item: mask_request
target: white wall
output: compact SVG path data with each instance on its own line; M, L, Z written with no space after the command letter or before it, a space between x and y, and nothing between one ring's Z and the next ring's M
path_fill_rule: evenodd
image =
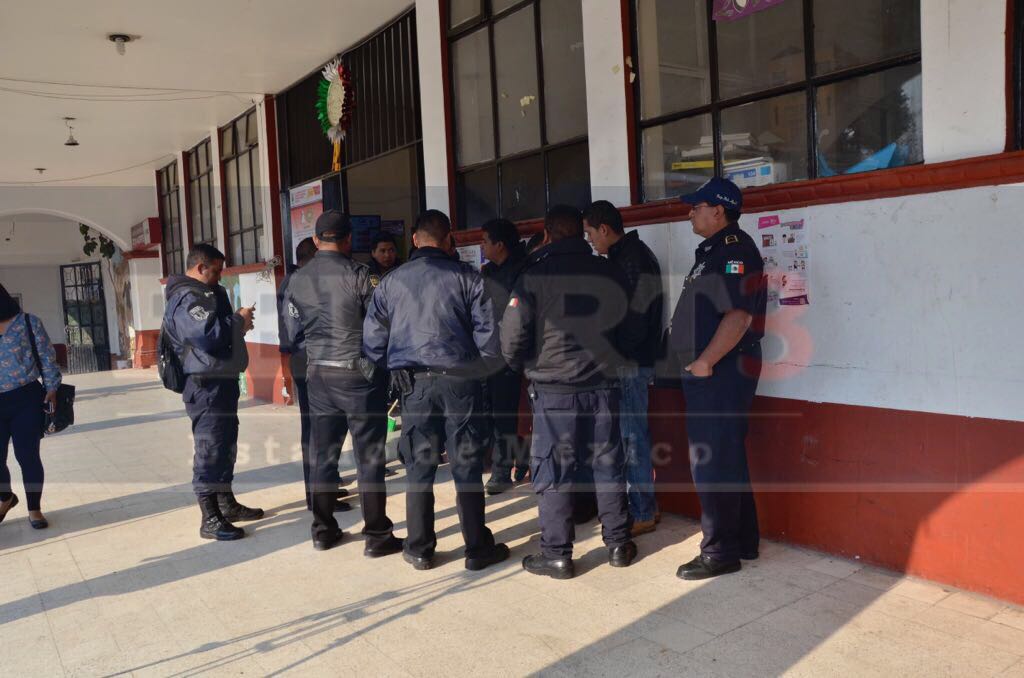
M1024 316L1018 313L1021 276L1018 263L1024 255L1024 241L1020 236L1020 214L1024 212L1024 185L970 189L892 199L821 206L780 212L784 221L805 218L811 243L810 307L769 308L765 355L769 363L758 392L765 396L1024 421L1024 355L1017 348L1024 333ZM658 254L668 281L670 309L674 307L699 241L686 222L638 228L642 238ZM740 226L756 236L758 215L744 215Z
M135 331L160 329L164 307L163 287L158 283L162 276L161 260L157 258L147 258L130 260L130 273L132 305L132 311L133 315L131 324Z
M418 47L419 85L423 139L424 183L426 190L425 200L427 208L449 212L447 137L445 120L443 71L441 57L441 21L439 3L434 0L416 0L416 34Z

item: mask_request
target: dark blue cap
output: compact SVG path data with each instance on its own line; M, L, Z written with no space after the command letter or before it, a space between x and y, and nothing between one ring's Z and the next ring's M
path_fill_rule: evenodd
M706 203L712 206L721 205L730 210L741 211L743 199L741 189L730 180L715 176L706 182L694 192L680 196L681 202L691 205Z

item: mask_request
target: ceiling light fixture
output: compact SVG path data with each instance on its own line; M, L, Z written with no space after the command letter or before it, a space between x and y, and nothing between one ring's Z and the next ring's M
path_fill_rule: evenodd
M107 38L115 44L118 55L124 56L126 49L126 45L139 37L126 34L114 33L107 36Z
M47 168L41 167L36 167L35 170L36 171L41 175L45 172Z
M78 146L79 142L74 138L73 131L73 126L71 123L77 119L73 117L65 117L64 120L69 131L69 135L68 139L64 143L65 146Z

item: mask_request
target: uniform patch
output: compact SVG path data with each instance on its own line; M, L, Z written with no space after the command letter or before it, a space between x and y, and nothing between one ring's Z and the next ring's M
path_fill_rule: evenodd
M739 243L739 238L735 235L727 235L724 241L726 245L735 244Z
M289 302L288 306L288 310L289 314L292 318L298 319L300 317L299 313L297 309L293 303Z
M369 277L369 281L372 287L376 288L380 282L380 276L372 273Z
M744 274L744 262L740 261L728 261L725 266L725 273L730 274Z
M508 306L512 308L517 308L519 303L519 300L515 297L511 297Z
M210 311L204 307L198 304L189 308L188 311L189 315L197 322L203 322L208 319L210 315Z

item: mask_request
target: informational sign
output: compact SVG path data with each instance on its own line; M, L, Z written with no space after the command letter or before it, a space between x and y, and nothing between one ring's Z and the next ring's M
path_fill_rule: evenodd
M759 217L758 224L758 245L761 252L768 281L768 302L777 301L780 306L809 305L809 276L810 258L809 239L805 220L801 219L782 222L778 215Z
M714 5L713 18L717 21L734 21L758 12L780 4L787 0L714 0Z
M350 221L352 228L352 248L353 252L367 253L371 251L373 240L380 230L382 222L379 215L350 215Z
M323 213L323 205L322 182L318 180L289 190L290 221L293 262L296 260L295 251L299 243L306 238L314 235L316 219Z
M483 256L482 246L478 245L458 247L457 250L460 260L473 266L475 269L480 270L485 260Z

